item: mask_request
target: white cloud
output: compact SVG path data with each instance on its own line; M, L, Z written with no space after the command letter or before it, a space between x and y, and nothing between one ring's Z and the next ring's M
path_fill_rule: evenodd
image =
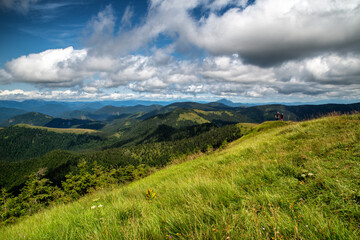
M12 79L12 75L8 73L8 72L3 69L0 69L0 83L5 84L10 83Z
M359 52L360 48L359 40L360 36L360 2L356 0L321 0L317 1L305 0L258 0L252 5L247 6L247 1L221 0L214 1L202 0L177 1L172 0L152 0L146 20L144 24L136 27L129 31L121 32L116 36L107 41L95 42L98 49L97 53L116 54L124 54L145 46L163 33L173 38L179 49L189 44L215 55L230 55L237 52L242 59L255 65L266 66L280 64L289 60L310 57L332 51L344 52L355 51ZM209 14L204 16L197 20L190 12L196 8L209 9ZM110 13L105 11L106 18L102 19L98 16L99 22L112 18ZM223 9L225 13L219 14L218 9Z
M87 50L75 50L71 47L64 49L54 49L45 51L38 54L32 54L15 59L5 64L5 73L0 74L8 79L10 78L15 82L23 82L48 85L53 86L71 86L82 81L84 77L88 76L88 73L73 67L85 59L87 54Z
M292 61L284 64L275 70L278 79L288 80L292 83L307 82L307 83L311 82L319 84L341 85L345 86L346 85L360 84L360 55L349 54L344 56L336 54L328 54L323 56L319 56L298 61Z
M329 1L315 1L293 0L286 1L278 0L259 0L253 5L248 7L244 10L240 10L235 8L229 10L223 15L210 14L196 30L193 34L189 34L186 39L197 46L205 49L214 54L231 54L235 52L239 53L242 58L253 63L261 65L269 65L292 59L300 58L306 56L310 56L315 53L337 49L341 49L352 48L354 44L360 36L360 15L360 5L359 1L341 1L337 0Z
M253 98L270 98L275 95L289 99L299 96L308 96L312 98L319 96L336 96L341 97L341 93L346 92L346 97L358 99L360 86L360 55L350 54L345 55L331 54L287 62L279 66L264 68L245 63L237 55L213 57L209 56L200 61L196 59L177 61L173 59L168 60L166 64L158 59L157 53L153 56L131 55L117 58L113 56L91 56L86 49L78 50L70 48L49 50L38 54L32 54L15 59L5 65L5 69L0 69L0 83L17 82L33 83L42 88L70 87L74 89L81 89L81 94L77 90L73 90L82 96L101 96L110 89L120 89L124 91L145 94L172 94L178 96L192 94L197 96L209 94L217 96L233 96ZM15 98L22 93L20 93L2 92ZM55 94L53 98L59 98Z
M203 65L202 75L207 78L211 79L215 79L220 81L235 82L245 84L267 84L275 81L275 77L273 68L262 68L248 64L244 64L241 60L236 57L228 57L224 56L222 57L214 57L208 58L204 60Z

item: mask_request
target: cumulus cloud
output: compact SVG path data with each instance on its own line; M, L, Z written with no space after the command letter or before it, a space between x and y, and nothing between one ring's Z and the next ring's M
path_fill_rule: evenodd
M86 58L86 50L75 50L71 47L64 49L54 49L45 51L38 54L32 54L15 59L5 64L5 69L1 70L0 76L4 81L23 82L53 86L71 86L82 81L89 73L73 67Z
M123 54L145 46L162 34L173 38L179 49L189 44L214 55L227 55L237 53L245 61L258 66L273 66L290 60L311 57L331 51L341 53L352 51L360 52L360 2L356 0L343 1L339 0L324 0L320 1L300 0L258 0L250 6L246 0L192 0L186 1L164 0L152 0L144 24L135 27L128 31L121 31L109 40L98 44L103 45L99 52L110 54ZM103 11L103 18L99 16L97 21L107 23L113 17L111 11ZM198 19L191 11L198 8L205 9L208 13Z
M196 59L190 60L183 60L167 59L166 64L158 59L164 59L156 54L150 56L136 55L129 55L122 57L90 55L86 49L77 50L71 48L48 50L38 54L32 54L15 59L5 65L5 69L0 69L0 82L4 83L15 82L33 83L42 88L49 88L68 87L81 89L83 95L99 94L110 89L121 89L135 93L152 94L192 95L196 96L210 94L217 96L233 96L255 98L278 96L288 98L308 96L312 98L319 96L335 96L339 97L346 92L348 98L358 98L358 92L360 88L360 55L352 54L341 55L332 53L325 55L290 61L278 66L265 68L249 64L241 60L237 54L229 56L207 56L200 61Z
M328 84L333 85L345 85L360 84L360 55L356 55L350 54L346 55L328 54L323 56L319 56L299 61L291 61L284 64L275 71L278 79L280 79L294 83L302 82L306 83L313 82L324 85Z

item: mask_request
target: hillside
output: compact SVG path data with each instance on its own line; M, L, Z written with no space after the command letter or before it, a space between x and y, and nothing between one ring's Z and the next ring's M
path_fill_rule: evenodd
M195 109L188 109L178 108L166 113L156 115L141 121L129 118L125 121L117 121L117 123L110 128L108 127L103 128L106 130L113 130L115 134L119 137L119 142L114 146L121 146L125 144L132 145L150 141L150 140L159 138L159 134L163 136L164 133L169 135L185 129L191 127L204 124L211 124L221 126L241 122L242 116L234 112L217 110L219 111L206 111Z
M299 123L275 122L265 122L257 127L247 135L232 143L226 148L181 164L171 166L146 178L126 186L106 191L100 191L87 196L72 204L61 205L24 219L20 223L0 229L0 239L238 239L357 239L360 233L359 225L360 183L360 115L330 117Z
M150 143L133 146L116 148L112 148L100 150L102 145L105 142L93 135L79 135L74 140L74 135L59 134L51 135L43 132L35 131L35 135L28 131L23 137L14 139L9 132L21 133L22 128L16 129L4 129L8 133L6 139L10 146L6 148L4 146L0 152L3 157L0 161L0 188L5 188L8 192L18 194L30 175L36 172L40 169L48 169L44 173L44 177L48 179L57 186L61 186L61 182L66 180L67 175L78 171L78 165L81 161L85 161L90 165L88 170L92 170L92 165L96 164L107 169L117 169L120 167L136 167L143 165L154 168L161 168L168 164L173 160L193 153L206 152L212 149L216 149L228 142L236 140L249 130L252 126L245 125L241 127L233 125L229 125L221 128L216 127L210 124L206 124L187 128L181 131L161 132L157 132L157 140L153 135ZM39 144L41 139L47 140L53 135L53 140L46 144ZM5 143L1 140L2 130L0 132L0 148ZM35 139L31 145L28 144L29 139ZM9 215L5 219L0 217L0 226L3 220L8 219ZM71 152L62 150L53 150L55 149L62 149L71 150ZM56 129L58 131L71 130L69 129ZM91 150L83 148L92 146ZM11 216L20 216L16 214L10 214ZM38 131L43 127L36 127ZM69 140L73 143L69 146ZM24 142L24 146L18 143ZM38 156L38 157L29 159L27 158Z
M4 126L12 126L18 124L27 124L35 126L43 126L50 122L53 118L50 116L43 114L34 112L30 112L20 115L18 115L9 119L2 124Z
M46 153L56 149L63 149L70 150L79 148L83 146L88 147L89 144L93 144L92 148L104 140L100 136L88 134L87 130L81 129L76 133L73 132L77 130L59 131L62 129L50 129L42 127L34 127L26 125L16 125L10 127L4 128L0 130L0 161L12 162L22 160L24 160L35 157L40 157Z
M355 103L353 104L333 104L313 105L309 105L289 106L277 104L256 106L245 108L237 108L237 113L242 115L246 117L246 122L260 123L266 121L270 121L274 120L274 116L276 112L284 113L284 119L288 121L300 121L312 119L327 115L331 113L336 112L342 114L356 112L360 112L360 103Z
M105 126L105 124L101 122L88 120L76 119L70 119L54 118L46 124L44 125L45 127L56 128L75 128L92 129L96 130L100 129Z
M4 122L10 118L12 118L12 117L26 113L26 111L19 109L14 108L0 107L0 126L4 126Z

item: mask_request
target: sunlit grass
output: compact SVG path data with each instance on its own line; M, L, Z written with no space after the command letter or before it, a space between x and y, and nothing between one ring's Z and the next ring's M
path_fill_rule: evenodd
M102 133L101 131L89 129L73 128L54 128L38 126L34 126L26 124L18 124L14 126L23 127L32 128L36 129L47 130L52 132L61 133L66 133L83 134L98 134Z
M329 117L302 123L268 122L255 127L247 136L230 144L226 148L181 164L173 165L146 178L126 186L109 191L101 191L87 196L72 204L61 205L24 219L18 224L5 227L0 230L0 239L237 239L358 239L360 235L360 115ZM147 196L147 188L157 195L150 202Z

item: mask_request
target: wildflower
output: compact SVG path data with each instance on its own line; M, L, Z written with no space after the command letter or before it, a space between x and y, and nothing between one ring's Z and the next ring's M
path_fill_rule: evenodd
M104 206L100 204L99 206L98 204L98 208L100 208Z
M313 176L315 174L311 173L308 173L308 176Z
M263 226L262 230L265 231L265 228Z
M229 235L226 239L230 239Z
M151 202L151 200L155 199L156 197L156 193L151 189L147 189L146 192L146 199Z
M91 209L95 209L97 207L95 205L91 207Z

